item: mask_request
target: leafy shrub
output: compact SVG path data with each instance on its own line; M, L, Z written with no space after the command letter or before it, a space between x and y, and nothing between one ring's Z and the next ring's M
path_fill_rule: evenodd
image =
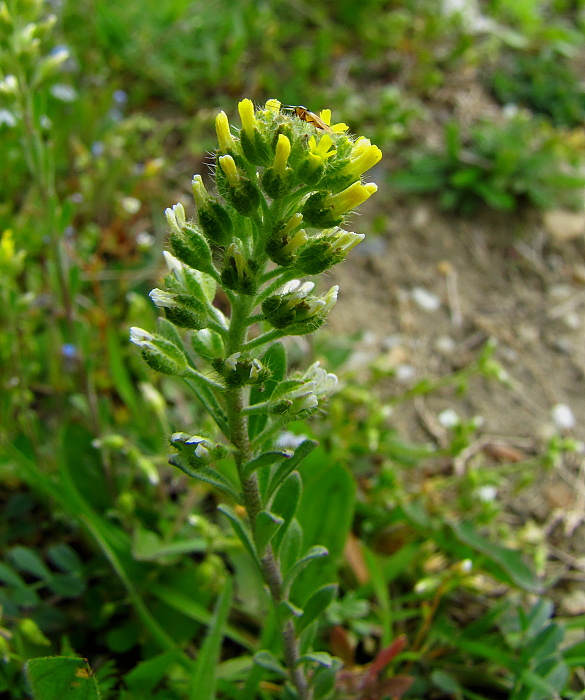
M581 206L580 190L585 184L585 178L578 168L583 163L582 155L573 150L568 138L543 121L532 118L524 112L515 112L500 125L486 121L472 128L469 138L464 140L459 124L453 122L447 123L444 133L444 146L442 150L411 151L408 168L391 177L391 182L400 189L414 193L438 193L441 206L469 214L482 202L495 209L512 211L525 201L542 208L551 208L564 205Z
M556 127L576 127L582 125L585 118L585 87L580 79L571 68L566 57L549 51L542 51L534 55L526 53L509 55L501 61L499 66L490 77L489 86L501 104L513 104L526 107L536 113L548 116Z

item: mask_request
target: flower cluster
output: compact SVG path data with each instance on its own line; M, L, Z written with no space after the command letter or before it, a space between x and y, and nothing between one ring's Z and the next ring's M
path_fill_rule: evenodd
M376 191L376 185L362 182L363 174L378 163L382 152L366 138L349 136L346 124L332 124L329 109L315 115L304 108L288 108L273 99L258 109L246 98L238 106L241 129L232 128L224 111L215 120L218 145L214 158L216 194L198 174L191 180L197 215L190 219L181 203L165 211L170 230L169 241L173 254L164 253L169 270L164 288L154 289L149 296L166 317L158 335L134 328L130 339L139 346L145 359L155 370L204 382L218 392L267 383L273 373L262 359L265 346L282 336L308 334L323 324L337 299L336 285L323 295L314 293L315 284L298 278L320 274L340 262L365 236L341 228L347 216ZM283 382L274 391L269 413L292 415L316 409L322 394L321 385L332 382L331 376L314 371L312 376ZM213 304L218 286L222 287L233 312L228 318ZM245 304L251 321L234 323L234 307ZM248 341L248 330L259 329L255 337ZM188 332L190 343L183 343L183 333ZM234 343L233 333L239 334L239 343Z

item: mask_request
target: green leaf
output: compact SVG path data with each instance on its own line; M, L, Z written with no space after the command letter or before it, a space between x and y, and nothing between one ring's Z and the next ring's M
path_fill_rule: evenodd
M269 399L278 383L283 380L286 373L287 364L286 351L282 343L276 342L268 348L268 349L260 359L263 365L269 369L272 373L271 377L263 385L259 386L253 385L250 392L250 406ZM267 421L267 415L253 415L249 417L248 429L250 441L259 434L260 434L266 425Z
M306 457L317 447L318 443L313 440L304 440L295 450L292 456L282 461L273 474L267 490L268 499L275 491L278 487L299 464Z
M95 679L86 659L63 657L45 657L27 661L25 668L26 675L34 700L99 700L100 696Z
M109 371L111 377L116 391L133 414L137 414L138 410L138 402L135 389L125 365L123 353L121 351L119 338L117 332L112 327L108 325L106 335L106 339L108 359ZM128 346L127 339L124 344Z
M51 578L52 573L37 554L29 548L18 545L8 550L8 557L18 570L32 575L41 580L47 580Z
M252 559L258 567L260 571L262 571L262 567L257 555L251 534L249 528L230 507L222 503L217 509L229 519L235 533L242 543Z
M305 628L318 618L327 608L335 598L337 594L338 588L338 584L328 584L318 589L308 600L303 607L303 615L297 621L296 627L298 633L302 632Z
M355 482L353 477L344 465L331 461L323 449L319 448L313 452L303 464L300 470L303 481L303 493L296 517L299 521L304 534L305 546L321 544L329 551L330 557L305 571L295 585L296 594L292 596L302 606L311 593L319 587L336 579L337 562L342 555L352 524L355 504Z
M302 479L297 471L291 473L281 485L276 493L271 506L271 510L282 518L284 524L275 537L273 543L275 551L278 552L280 544L286 531L297 511L302 493Z
M176 326L169 320L161 316L158 318L157 325L157 332L176 346L185 353L184 344L180 333Z
M242 468L242 480L246 479L257 470L266 467L270 466L276 462L285 459L289 459L293 454L287 450L274 450L272 451L265 452L245 464Z
M331 668L333 661L331 655L326 652L310 652L300 657L297 663L299 664L307 662L311 662L316 663L320 666L327 668Z
M213 419L224 435L229 436L229 427L227 421L227 417L224 411L212 389L203 379L194 374L190 374L188 378L184 378L185 383L190 387L202 405Z
M47 551L47 556L52 564L61 570L68 573L76 573L80 574L83 570L83 562L75 550L65 543L59 543L50 547Z
M68 574L55 574L46 582L51 591L60 596L68 598L74 598L79 596L85 591L86 587L85 581L79 576Z
M285 679L288 675L286 670L269 650L261 650L254 655L254 661L258 666L275 674Z
M293 518L282 539L279 549L278 556L283 574L286 574L298 559L303 547L303 534L300 526L296 518Z
M170 667L178 662L179 656L178 652L169 651L139 663L128 673L124 675L124 683L132 693L146 697L152 694L156 687L163 679L167 671Z
M163 603L171 608L195 621L206 625L210 625L212 620L212 614L202 604L185 594L170 586L158 583L149 583L148 589L150 593ZM229 638L239 645L248 650L252 650L255 645L254 641L233 627L228 625L225 630L225 636Z
M13 569L6 564L0 562L0 581L1 581L10 586L13 586L17 588L26 588L27 584L25 582Z
M293 617L295 618L299 618L303 615L303 610L295 605L289 600L281 600L277 607L278 614L281 621L287 620Z
M232 586L231 579L227 578L223 590L216 603L213 622L210 626L206 637L198 653L192 677L189 696L190 700L215 700L216 669L219 662L219 658L224 631L232 600Z
M255 539L259 557L263 556L269 543L285 522L283 518L276 514L266 510L258 512L255 521Z
M542 586L532 571L522 560L519 552L501 546L479 535L471 523L451 523L450 527L458 540L484 555L506 574L515 584L532 593L538 593L542 592Z
M209 484L219 489L234 499L237 503L241 503L241 497L233 483L225 476L215 469L209 467L205 467L194 470L190 468L180 454L174 454L169 457L169 463L177 467L186 474L194 478Z
M327 556L329 553L325 547L317 545L310 548L310 550L300 559L294 564L287 574L283 582L283 596L288 597L291 585L299 574L314 560Z

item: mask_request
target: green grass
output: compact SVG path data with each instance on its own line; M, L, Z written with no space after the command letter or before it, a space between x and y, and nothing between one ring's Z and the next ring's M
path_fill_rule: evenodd
M512 44L528 67L536 46L563 46L582 59L583 3L497 2L481 5L503 28L495 43L474 37L457 18L440 17L433 2L289 3L228 2L66 3L58 5L11 0L0 11L0 77L5 87L0 115L0 162L8 176L0 179L0 479L1 483L0 566L0 692L15 699L28 697L23 667L28 659L54 655L89 658L103 698L178 700L196 696L195 683L216 687L217 698L274 698L279 670L252 662L258 648L279 653L275 622L267 611L262 584L218 508L218 496L203 483L193 487L168 462L168 435L186 424L206 432L212 420L190 402L183 384L154 374L128 346L129 326L154 329L156 314L146 294L160 279L159 260L168 233L161 211L178 197L188 201L184 184L206 161L218 107L232 114L241 95L335 110L333 114L395 155L417 142L417 129L429 119L429 97L438 86L474 67L491 67L493 48ZM381 369L372 367L365 382L348 375L322 422L292 428L321 442L301 468L306 486L299 510L308 546L325 544L333 556L306 569L295 583L297 596L335 579L340 582L339 597L316 632L316 649L342 658L351 681L364 684L367 665L405 633L408 645L388 657L388 669L369 680L383 697L383 682L406 676L407 698L441 697L528 700L583 697L584 619L559 619L537 570L538 548L506 523L498 503L480 497L481 490L519 488L575 446L557 439L527 463L494 465L485 460L461 475L442 475L437 465L454 461L478 434L472 420L451 427L447 447L412 444L396 432L377 386ZM567 166L582 167L583 152L561 121L543 126L529 114L516 124L450 126L442 152L424 149L401 177L421 190L437 192L446 206L465 210L481 203L507 211L520 204L557 206L572 188ZM457 388L496 375L488 351L444 383ZM314 350L335 371L354 350L352 338ZM39 77L38 66L64 44L72 57L53 72ZM408 394L391 398L395 405L446 387L430 378ZM30 87L21 97L10 92L9 75L16 75ZM25 44L29 23L37 23L37 43ZM349 532L358 558L343 557ZM40 26L50 11L58 13L55 27ZM576 102L570 86L564 90L569 111ZM524 92L506 86L502 100ZM233 582L233 603L228 617L229 581ZM324 689L332 679L321 670ZM319 507L327 497L327 518Z

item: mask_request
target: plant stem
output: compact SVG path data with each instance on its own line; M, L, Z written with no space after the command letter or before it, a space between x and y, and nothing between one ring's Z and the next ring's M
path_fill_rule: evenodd
M256 473L246 478L242 478L242 468L253 456L248 433L248 424L245 412L247 401L242 387L226 390L227 414L230 440L236 448L235 459L241 484L245 509L254 534L256 517L263 507L261 495ZM292 620L288 619L283 625L281 630L284 656L290 679L297 691L300 700L311 700L313 695L306 678L304 671L298 664L300 657L299 644ZM245 298L239 296L233 301L230 325L230 335L228 347L228 353L238 352L246 343L249 316L255 306L255 299L251 297ZM282 583L283 579L279 563L270 545L261 558L262 573L271 595L275 608L283 600Z

